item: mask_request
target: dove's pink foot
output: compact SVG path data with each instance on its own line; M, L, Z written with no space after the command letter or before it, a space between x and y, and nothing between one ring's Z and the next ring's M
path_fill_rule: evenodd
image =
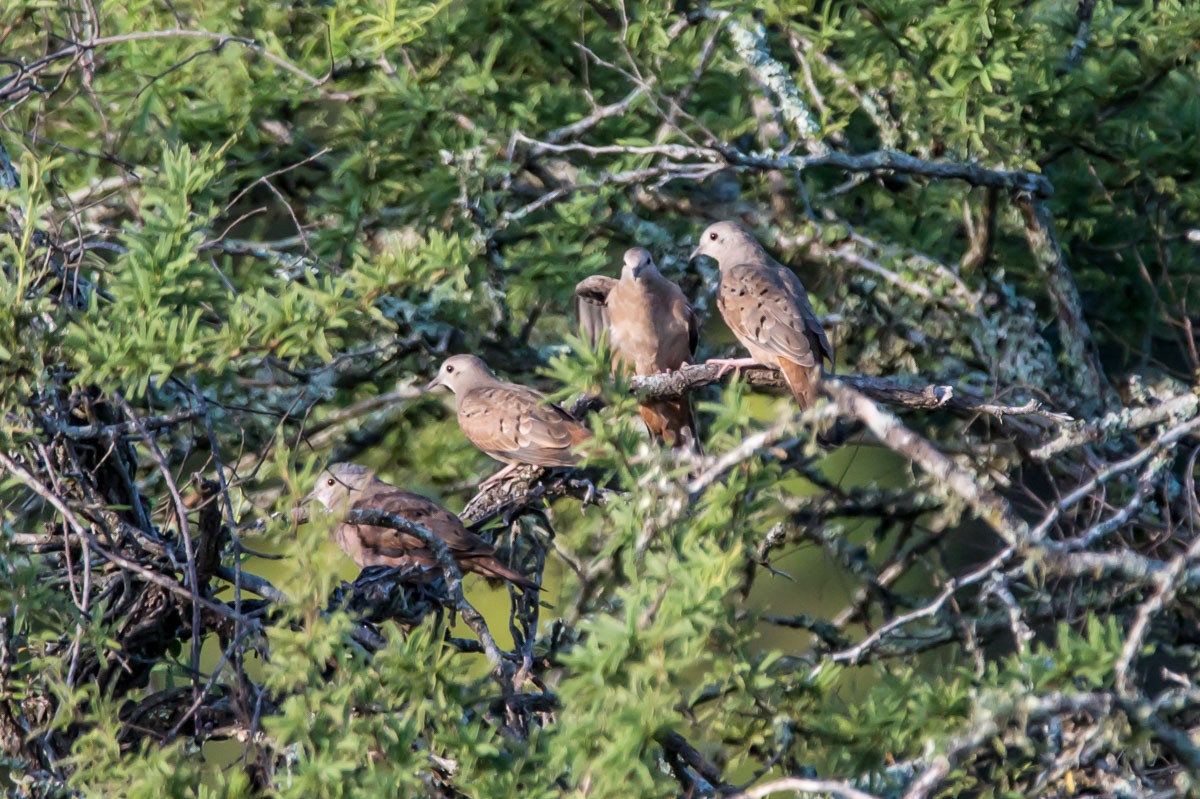
M521 464L509 464L501 470L479 484L478 491L484 491L502 481L519 468Z
M719 368L717 379L721 378L732 370L746 368L759 365L757 361L752 358L747 357L743 358L721 359L709 359L705 365L717 365Z

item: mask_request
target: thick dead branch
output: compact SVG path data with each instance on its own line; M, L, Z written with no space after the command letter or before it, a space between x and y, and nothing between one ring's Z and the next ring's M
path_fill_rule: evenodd
M570 496L585 502L603 505L611 491L595 486L577 469L561 468L549 469L533 466L526 466L516 471L510 478L488 487L471 499L459 516L467 526L478 529L497 519L508 525L526 510L543 508L546 501L556 498Z
M947 385L913 385L897 379L857 375L827 375L824 381L849 387L875 400L886 404L925 410L945 409L966 413L986 413L1002 420L1006 417L1037 417L1058 424L1073 421L1069 415L1045 409L1039 401L1031 400L1019 406L991 403L970 391ZM677 397L702 386L718 383L733 377L718 378L719 366L706 364L686 365L677 371L632 379L631 386L638 398L644 400ZM741 370L741 375L750 385L783 389L787 387L778 369L762 366Z
M1082 309L1082 302L1054 230L1054 221L1043 202L1023 196L1018 202L1025 220L1025 230L1030 249L1043 276L1056 309L1059 321L1059 335L1063 348L1062 362L1080 408L1087 412L1096 410L1110 404L1113 394L1103 371L1096 346Z

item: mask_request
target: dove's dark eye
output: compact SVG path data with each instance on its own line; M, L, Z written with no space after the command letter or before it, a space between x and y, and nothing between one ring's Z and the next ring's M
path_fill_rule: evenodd
M713 232L709 234L709 236L710 240L715 241L718 239L718 234L714 232Z
M335 479L330 477L327 481L327 485L331 487L335 485L336 483Z
M447 365L446 367L446 371L447 373L451 373L454 371L454 367L451 365Z

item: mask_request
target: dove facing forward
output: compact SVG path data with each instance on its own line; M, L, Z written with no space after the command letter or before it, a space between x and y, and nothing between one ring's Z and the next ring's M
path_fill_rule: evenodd
M571 448L592 438L592 433L557 405L549 402L543 394L530 388L499 380L481 359L472 355L457 355L447 358L427 390L443 385L455 394L457 417L461 430L474 445L491 457L509 465L480 485L481 489L501 480L522 464L546 467L575 465L580 459Z
M707 227L691 257L708 256L717 261L719 268L718 307L729 328L750 353L750 359L710 360L726 369L759 364L780 368L798 405L804 410L813 404L825 359L834 365L834 352L798 277L768 254L754 236L737 222L721 221Z
M495 556L495 549L479 536L467 529L458 517L429 498L394 486L378 478L366 467L350 463L332 464L321 473L310 497L318 500L328 509L341 513L358 509L369 509L393 513L428 529L447 546L461 570L508 581L525 590L540 590L539 586L501 563ZM432 567L437 565L436 557L419 538L392 528L342 522L333 529L332 537L359 567L413 565Z
M574 301L576 316L582 332L596 346L606 330L617 363L625 365L636 375L643 376L675 370L690 361L695 351L699 332L699 321L680 288L660 273L648 251L639 247L625 251L620 279L597 275L586 278L576 286ZM641 404L640 413L651 435L674 447L689 445L699 451L697 431L689 397L652 401Z

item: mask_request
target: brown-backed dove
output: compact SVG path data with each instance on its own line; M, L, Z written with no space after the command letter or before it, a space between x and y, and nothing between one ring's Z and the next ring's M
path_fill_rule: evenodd
M805 409L813 404L824 358L834 365L834 352L814 312L803 285L792 271L782 266L766 252L754 236L737 222L721 221L707 227L691 257L708 256L717 261L719 268L718 307L729 328L750 353L751 358L708 361L729 368L761 364L780 368L800 408Z
M582 332L596 346L606 330L616 360L614 368L620 363L640 377L675 370L692 359L698 339L699 321L680 288L661 274L648 251L643 248L631 248L625 252L620 280L598 275L586 278L576 286L574 302L576 315ZM640 413L651 435L673 446L699 447L690 399L686 396L678 399L652 401L642 404Z
M427 497L399 488L379 479L366 467L350 463L332 464L321 473L310 497L318 500L328 509L341 513L357 509L369 509L393 513L428 529L447 546L461 570L508 581L526 590L538 590L539 586L501 563L496 557L492 546L464 526L458 517ZM436 557L419 538L391 528L361 524L339 523L332 532L332 537L359 567L413 565L432 567L437 565Z
M455 355L443 363L436 378L428 384L427 390L443 385L455 393L458 422L464 434L478 448L493 458L510 465L482 483L481 488L493 484L524 464L546 467L575 465L580 458L571 449L592 437L591 432L558 406L551 403L541 393L529 388L499 380L482 360L472 355Z

